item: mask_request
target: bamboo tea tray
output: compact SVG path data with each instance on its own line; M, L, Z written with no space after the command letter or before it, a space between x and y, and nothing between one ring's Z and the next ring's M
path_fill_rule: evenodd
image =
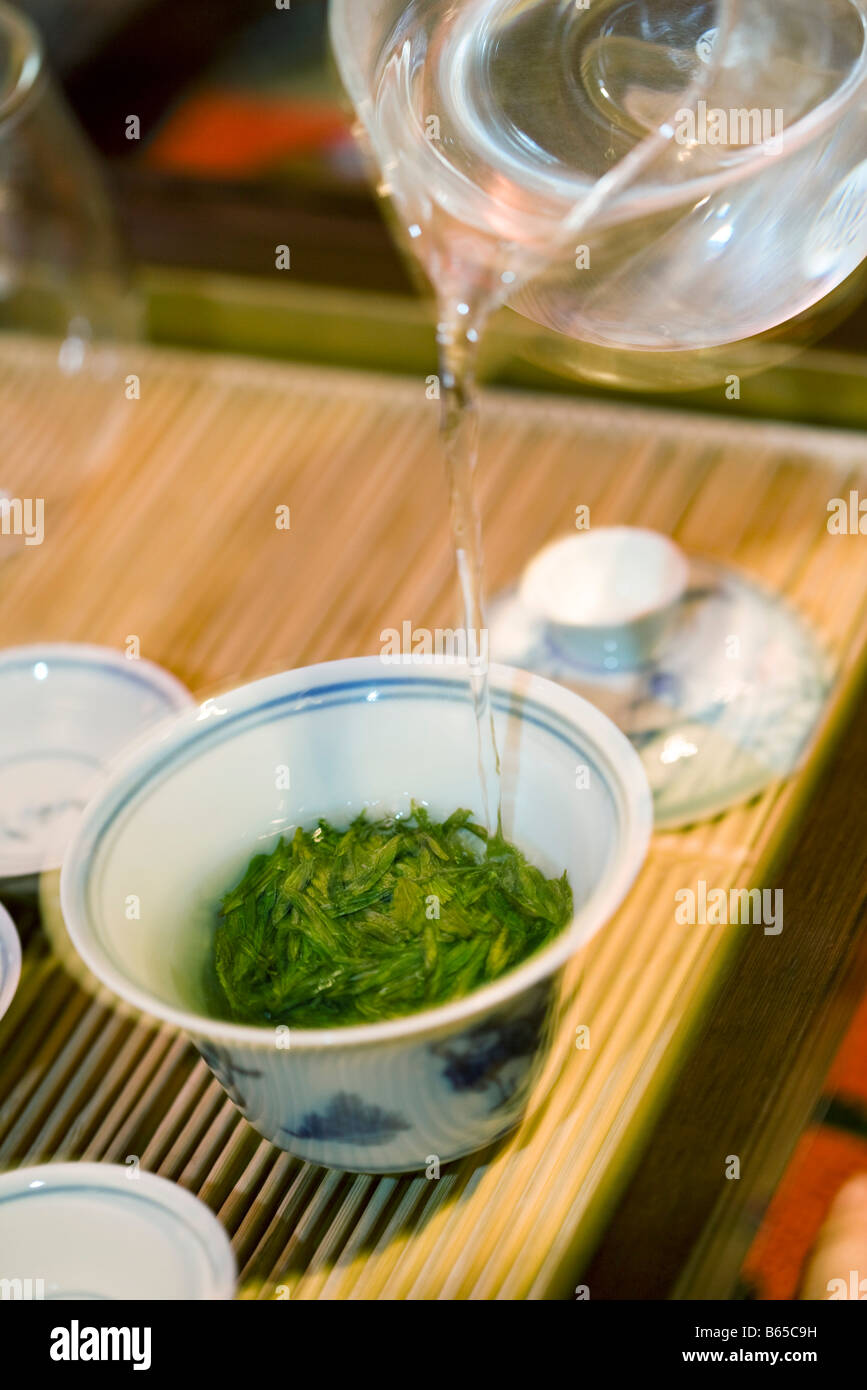
M218 1215L236 1246L243 1299L570 1297L621 1193L724 969L752 927L724 931L675 924L674 891L703 877L721 887L757 885L799 821L829 743L858 690L867 640L867 543L827 533L827 502L867 483L864 441L855 434L706 419L658 410L493 392L486 395L480 477L490 590L507 585L544 541L573 527L576 506L589 505L594 524L637 523L670 532L685 549L732 563L787 597L813 624L837 663L836 683L820 730L800 773L745 806L687 831L656 836L647 865L623 909L573 966L558 1044L523 1127L495 1151L445 1170L438 1179L353 1176L307 1166L258 1139L184 1039L123 1014L81 988L53 955L41 931L30 933L18 996L0 1027L0 1169L58 1158L137 1164L195 1191ZM384 627L452 625L457 598L435 412L423 381L147 349L124 361L111 419L100 434L98 467L82 481L70 476L70 458L93 430L101 402L76 383L59 385L42 346L0 343L0 435L7 489L45 498L45 540L0 560L0 645L63 638L125 648L131 638L201 695L289 666L378 651ZM139 398L125 399L123 381L138 375ZM590 1027L590 1049L574 1046L580 1025ZM278 507L290 507L290 529L274 525Z

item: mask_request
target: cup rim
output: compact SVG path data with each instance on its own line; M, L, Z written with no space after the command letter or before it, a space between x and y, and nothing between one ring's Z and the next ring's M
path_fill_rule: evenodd
M668 536L651 528L614 524L616 525L592 527L588 530L557 537L539 550L528 563L522 573L519 588L522 604L532 616L550 626L574 632L591 634L632 628L647 619L663 613L684 597L689 585L689 562L681 548ZM557 550L589 538L616 540L624 536L652 540L660 552L666 553L672 563L669 583L653 601L649 601L640 609L625 616L611 616L572 622L562 618L552 618L532 596L532 579L545 558Z
M13 918L4 905L0 902L0 1020L8 1012L17 990L20 980L22 968L22 953L20 940Z
M23 1166L0 1174L0 1202L25 1197L28 1189L37 1183L42 1191L59 1195L81 1191L112 1196L119 1195L141 1197L154 1210L169 1215L197 1242L207 1280L207 1289L201 1297L214 1300L229 1300L235 1297L238 1279L237 1261L227 1232L214 1212L193 1192L158 1173L141 1168L136 1172L136 1181L131 1183L129 1167L117 1163L62 1160Z
M38 29L27 16L0 0L0 28L19 39L26 51L26 56L14 84L6 88L0 88L0 127L16 115L34 89L44 70L44 48Z
M618 807L621 832L606 875L550 945L498 979L448 1003L377 1023L310 1029L290 1028L292 1052L392 1042L448 1029L514 998L557 971L602 928L626 896L646 858L653 820L651 792L641 760L627 739L606 716L577 694L540 676L493 663L489 669L493 690L520 697L522 704L534 698L550 714L577 728L591 744L608 774L608 787ZM124 789L136 784L145 788L156 759L171 761L202 734L201 710L195 707L116 764L114 774L89 804L64 858L60 886L61 908L73 946L92 973L121 998L150 1016L212 1042L271 1049L275 1047L275 1027L226 1022L169 1004L129 979L101 944L93 924L88 895L90 876L101 835L113 823ZM429 679L450 681L467 679L457 662L444 667L430 660L417 660L395 678L377 655L316 664L279 673L226 692L218 699L233 702L232 714L249 714L288 687L300 699L312 697L341 680L369 681Z

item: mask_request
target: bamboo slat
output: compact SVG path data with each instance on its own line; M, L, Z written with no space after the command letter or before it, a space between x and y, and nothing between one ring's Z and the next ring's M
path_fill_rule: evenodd
M669 531L685 548L737 564L785 596L813 622L837 665L836 684L821 728L800 774L712 822L655 837L649 861L626 905L571 969L559 1039L525 1123L499 1150L448 1168L438 1181L355 1176L315 1169L269 1147L245 1124L186 1042L86 995L36 938L28 948L19 995L0 1028L0 1166L69 1156L123 1162L130 1157L198 1193L218 1213L235 1242L245 1299L568 1297L630 1171L689 1037L738 941L737 933L676 925L673 893L703 877L721 887L757 883L788 836L820 767L828 737L849 706L867 647L867 545L827 531L827 501L866 483L867 457L861 437L499 392L486 398L480 483L491 589L511 581L542 542L572 526L576 505L589 504L594 523L635 522ZM130 636L201 695L284 667L376 651L384 627L450 625L457 605L434 404L419 381L160 350L130 352L114 388L63 380L40 343L0 343L0 489L46 499L45 543L28 549L0 536L0 640L4 646L41 639L87 640L122 648ZM84 473L79 461L100 420L99 456ZM141 399L126 400L122 382L132 372L141 380ZM291 531L275 529L275 507L291 507ZM575 1028L590 1026L592 1048L575 1049Z

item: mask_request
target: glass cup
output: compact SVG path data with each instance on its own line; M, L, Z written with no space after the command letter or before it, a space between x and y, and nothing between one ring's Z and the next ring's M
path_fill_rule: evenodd
M0 2L0 430L3 440L0 480L0 557L35 536L21 533L35 524L36 502L46 507L79 483L104 454L123 413L124 397L119 346L139 334L139 312L109 203L90 150L46 68L41 42L29 20Z

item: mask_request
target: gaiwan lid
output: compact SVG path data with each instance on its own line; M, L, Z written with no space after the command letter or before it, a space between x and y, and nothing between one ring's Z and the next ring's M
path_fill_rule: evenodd
M54 1300L225 1300L235 1296L236 1262L227 1234L211 1211L188 1191L165 1179L132 1167L105 1164L61 1163L20 1169L0 1175L0 1281L20 1298Z

